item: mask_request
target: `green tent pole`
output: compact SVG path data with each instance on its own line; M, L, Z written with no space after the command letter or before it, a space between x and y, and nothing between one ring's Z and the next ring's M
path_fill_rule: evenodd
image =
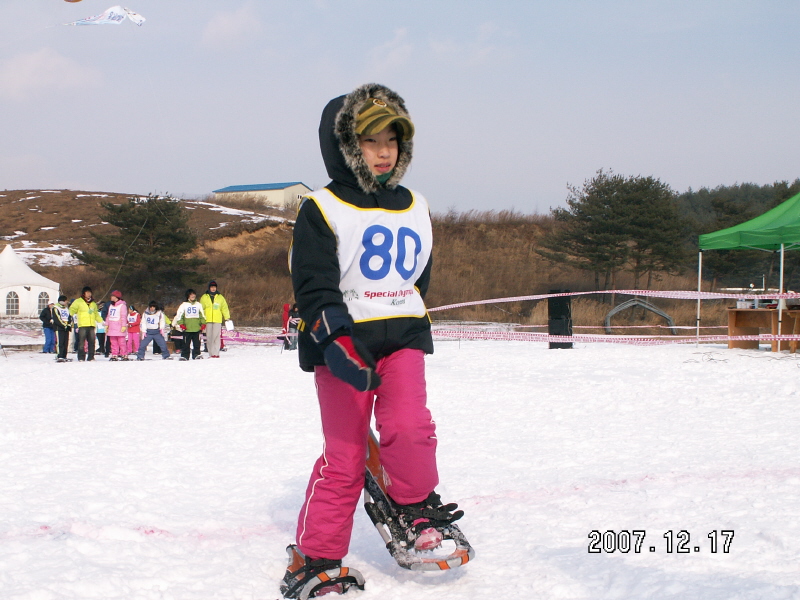
M784 243L781 243L780 268L780 281L779 288L780 294L784 294ZM783 306L785 306L785 300L782 298L778 300L778 326L777 333L779 337L781 335ZM777 346L778 351L781 351L781 343L779 339Z
M697 302L696 325L696 347L699 347L700 328L701 312L701 305L700 292L702 292L702 249L698 255L698 295Z

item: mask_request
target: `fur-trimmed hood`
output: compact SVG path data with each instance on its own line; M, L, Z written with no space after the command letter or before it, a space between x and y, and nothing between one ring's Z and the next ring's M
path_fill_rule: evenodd
M373 83L363 85L349 94L331 100L323 111L319 129L320 147L329 177L335 182L350 187L355 187L363 193L381 195L396 190L400 181L405 174L411 162L413 145L413 140L400 140L398 146L398 160L391 177L385 184L381 185L364 160L355 131L356 115L363 104L370 98L377 98L384 101L399 114L410 119L403 100L400 96L385 86Z

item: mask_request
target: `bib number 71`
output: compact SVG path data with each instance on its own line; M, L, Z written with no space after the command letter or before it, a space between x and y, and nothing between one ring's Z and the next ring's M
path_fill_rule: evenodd
M422 243L418 234L410 228L400 227L397 232L396 247L396 257L393 262L392 249L395 245L395 239L391 230L381 225L372 225L365 230L362 240L364 251L360 259L359 265L362 273L367 279L374 280L384 279L389 273L393 264L396 271L404 280L408 280L416 271L419 255L422 249ZM408 245L409 241L413 243L413 264L409 270L405 265L409 249ZM379 243L375 242L378 237Z

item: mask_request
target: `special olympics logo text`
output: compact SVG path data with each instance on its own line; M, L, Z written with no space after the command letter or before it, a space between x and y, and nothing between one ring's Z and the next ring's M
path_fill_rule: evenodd
M383 291L379 292L365 291L363 296L368 299L377 298L402 298L414 294L414 290L394 290L392 291Z

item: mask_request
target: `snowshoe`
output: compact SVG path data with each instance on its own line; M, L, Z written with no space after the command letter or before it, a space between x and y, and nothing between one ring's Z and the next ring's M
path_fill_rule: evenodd
M457 504L442 505L438 494L432 492L424 501L410 505L399 505L393 502L386 492L385 485L386 478L380 463L379 444L373 433L369 433L364 495L364 506L371 520L384 541L388 550L399 566L410 570L431 571L445 570L462 566L474 558L475 552L457 525L453 522L463 516L463 511L457 510Z
M441 545L443 538L440 528L457 520L463 516L464 512L456 509L458 505L454 503L443 505L438 494L431 492L427 498L420 502L407 505L396 504L392 499L392 504L400 524L404 529L409 540L414 540L414 549L418 551L423 550L433 550Z
M351 586L355 586L360 589L364 590L364 578L358 570L341 566L341 560L321 559L311 559L303 554L296 545L292 544L286 548L289 559L289 563L286 573L280 586L280 590L284 598L304 600L321 596L332 593L345 594Z

